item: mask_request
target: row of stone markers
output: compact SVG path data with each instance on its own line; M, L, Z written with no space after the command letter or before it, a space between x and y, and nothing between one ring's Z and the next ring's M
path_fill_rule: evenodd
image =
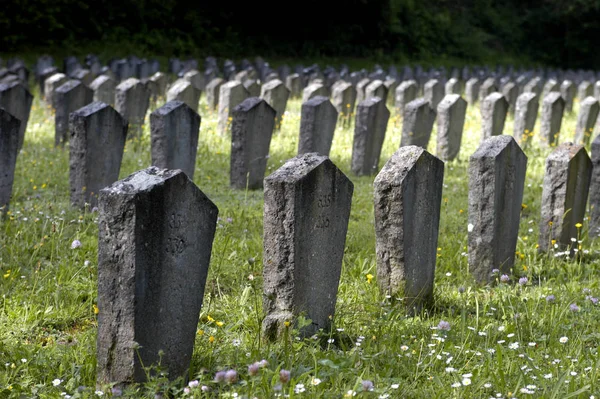
M99 384L123 384L146 379L143 368L160 361L172 378L187 375L208 271L218 212L217 208L182 171L153 167L138 172L101 190L99 199L98 300L99 307L97 353ZM300 332L307 337L321 329L329 330L334 313L353 194L353 184L325 155L306 153L290 160L264 180L263 293L263 336L272 341L300 314L312 321ZM383 293L403 298L410 314L418 313L432 304L444 170L444 163L417 145L400 148L388 161L374 181L374 205L378 285ZM470 159L469 172L468 262L470 271L479 283L491 282L494 268L508 274L513 269L527 162L527 158L513 137L500 135L485 139ZM593 165L582 146L566 142L554 150L546 161L539 240L539 251L547 252L552 242L573 253L576 249L577 227L583 220ZM243 112L252 107L269 107L264 101L254 98L245 101L235 112ZM600 179L595 177L595 203L599 201Z

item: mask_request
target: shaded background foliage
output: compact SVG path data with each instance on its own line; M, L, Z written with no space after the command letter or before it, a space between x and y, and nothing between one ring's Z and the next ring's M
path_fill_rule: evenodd
M170 0L2 0L0 12L0 45L3 53L31 51L68 51L72 53L106 46L125 52L135 51L138 55L215 55L235 58L259 54L266 57L369 57L384 61L439 60L479 62L512 61L516 63L534 63L568 67L592 68L600 62L600 52L596 51L595 42L600 33L600 2L595 0L391 0L307 0L300 2L289 2L268 0L256 2L227 2L199 0L194 3Z

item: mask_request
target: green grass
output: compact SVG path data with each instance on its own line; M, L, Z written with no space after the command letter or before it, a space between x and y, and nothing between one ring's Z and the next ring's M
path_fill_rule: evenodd
M460 159L446 164L435 283L435 306L429 313L408 319L401 302L384 297L371 275L376 275L372 177L354 177L350 172L353 127L337 128L330 158L354 182L355 188L333 330L307 339L297 338L298 331L293 325L279 342L269 344L261 340L262 300L262 192L229 190L229 140L216 134L216 115L201 104L202 121L194 183L219 207L220 215L189 379L209 387L209 393L194 387L188 397L227 397L269 398L275 396L341 398L346 396L406 398L503 397L585 398L599 394L598 377L599 309L586 296L600 296L598 244L587 239L587 222L581 230L581 257L576 260L538 255L536 250L544 161L550 150L539 147L538 124L527 153L529 159L513 283L478 287L469 275L467 260L468 157L476 150L481 135L479 107L469 108ZM24 398L87 397L95 397L95 367L97 256L97 213L70 208L68 178L68 148L55 150L53 115L36 94L24 147L18 159L10 214L0 225L0 397ZM281 131L273 136L268 174L297 153L300 100L290 100ZM148 383L124 390L123 397L184 397L184 380L169 381L158 373ZM140 141L127 143L120 175L124 177L150 165L149 129L147 125ZM401 119L392 112L380 164L380 168L400 145ZM234 369L240 374L237 383L213 382L216 371ZM573 138L576 118L574 113L565 117L560 142ZM265 358L269 365L250 377L247 366ZM291 380L281 385L279 378L280 370L291 370ZM449 332L434 329L442 319L451 323ZM363 392L362 380L373 381L374 391ZM529 278L526 287L513 284L521 275ZM504 132L512 134L513 120L508 118ZM73 240L81 240L81 248L71 249ZM435 133L428 150L435 154ZM111 387L103 386L104 396L111 396ZM577 313L569 309L574 302L581 308ZM555 303L546 302L549 294L556 295Z

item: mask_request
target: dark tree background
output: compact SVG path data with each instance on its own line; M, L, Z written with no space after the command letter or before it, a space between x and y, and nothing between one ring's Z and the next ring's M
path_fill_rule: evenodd
M259 54L265 57L369 57L381 60L450 60L466 62L489 62L511 60L515 63L531 63L570 67L595 68L600 62L600 51L596 51L600 30L600 0L306 0L298 2L279 0L233 2L214 0L179 1L165 0L0 0L0 52L55 51L109 47L129 51L134 48L138 54L175 55L212 55L232 57L241 57Z

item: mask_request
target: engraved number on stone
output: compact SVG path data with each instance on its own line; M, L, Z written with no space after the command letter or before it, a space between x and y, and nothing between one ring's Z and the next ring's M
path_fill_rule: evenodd
M183 239L178 237L174 237L176 238L168 238L167 241L167 247L166 249L167 253L175 254L179 254L183 252L185 248L185 243Z
M332 201L332 197L331 194L322 194L318 196L318 207L321 208L325 208L330 207Z
M315 227L318 229L324 229L329 227L330 223L329 219L328 217L320 216L317 219L317 223Z
M173 229L177 229L183 226L183 216L180 214L176 214L174 213L170 215L169 223L169 227Z

